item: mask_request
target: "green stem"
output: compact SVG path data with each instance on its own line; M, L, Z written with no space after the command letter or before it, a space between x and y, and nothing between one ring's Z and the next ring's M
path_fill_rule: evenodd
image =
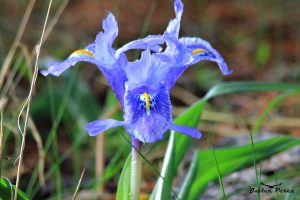
M142 158L139 153L141 150L142 143L138 140L133 137L132 138L132 151L131 170L130 195L130 199L133 200L139 200L140 189L141 181L141 176L142 162Z

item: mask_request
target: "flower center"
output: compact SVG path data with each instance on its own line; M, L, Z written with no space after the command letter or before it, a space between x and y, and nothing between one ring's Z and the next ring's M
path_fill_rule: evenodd
M146 106L145 105L147 115L148 115L149 117L150 113L151 99L150 101L151 97L148 93L144 92L144 93L140 95L140 99L144 102L145 102Z

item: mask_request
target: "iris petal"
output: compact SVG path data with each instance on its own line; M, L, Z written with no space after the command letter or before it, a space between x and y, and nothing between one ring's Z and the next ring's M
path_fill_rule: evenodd
M133 49L149 49L152 51L156 52L160 52L162 48L159 44L163 44L165 42L164 37L163 35L150 35L142 39L138 39L130 42L126 44L117 50L115 55L118 58L120 54L126 51Z
M95 43L96 44L95 51L95 57L100 66L100 69L106 78L109 84L112 88L117 97L123 107L123 102L125 90L125 82L128 80L123 70L123 66L125 66L127 62L127 57L122 53L118 59L115 56L115 50L112 46L114 41L118 34L118 28L117 23L113 14L109 13L107 17L103 21L102 26L104 31L99 33L96 38Z
M78 50L73 52L68 58L61 62L54 62L50 64L48 69L46 70L41 70L40 73L45 76L49 75L58 76L63 72L69 68L75 65L76 63L81 61L93 63L93 64L97 65L97 62L94 57L90 56L94 54L95 44L91 44L89 45L83 49Z
M228 75L233 72L228 67L222 56L206 41L199 38L190 38L192 37L181 38L178 40L167 33L165 37L169 46L165 52L160 53L152 55L156 58L151 59L157 64L151 66L160 66L155 68L161 72L159 77L164 83L167 88L171 89L174 85L176 81L187 68L192 65L200 61L205 60L216 62L224 75Z
M192 128L190 127L184 126L173 124L171 124L170 127L170 129L175 131L178 132L179 132L192 137L198 139L200 139L202 135L196 128Z
M229 69L226 63L223 58L218 51L215 50L210 44L210 43L200 38L190 37L186 37L184 38L180 38L179 41L185 48L190 51L192 58L190 63L187 63L187 65L191 65L198 62L203 60L207 60L215 62L218 64L221 71L224 75L228 75L233 73L233 71ZM201 49L201 50L206 50L198 53L194 52Z
M158 91L154 91L147 87L136 88L136 89L132 91L127 91L125 95L124 116L125 127L127 131L137 139L143 142L150 143L154 142L163 138L164 134L169 128L169 126L172 120L172 115L171 104L169 96L169 92L164 88L162 88ZM150 108L148 114L147 105L147 100L143 98L145 91L149 97Z
M101 65L106 67L111 66L116 63L115 52L115 51L112 47L114 41L118 34L118 28L117 23L113 14L109 13L105 19L103 20L102 25L104 31L97 34L95 42L96 46L95 51L95 57Z
M128 89L132 89L132 87L137 87L137 86L145 84L145 83L149 77L149 75L148 73L151 66L151 55L150 50L147 50L143 51L140 59L133 62L128 62L124 70L128 79L127 83L128 87Z
M175 0L174 3L174 8L176 16L176 18L170 21L166 30L166 32L178 38L179 31L180 27L181 18L183 11L183 5L181 1L182 0Z
M112 119L105 119L101 120L98 120L91 122L85 126L85 128L88 132L90 136L95 136L100 133L106 130L111 128L120 126L124 126L124 122L119 121Z

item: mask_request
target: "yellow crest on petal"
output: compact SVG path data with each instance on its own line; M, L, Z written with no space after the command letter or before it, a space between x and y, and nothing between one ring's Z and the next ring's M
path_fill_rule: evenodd
M192 51L193 56L194 55L199 53L203 53L207 51L204 49L199 48Z
M144 92L143 95L145 99L146 107L147 116L148 115L150 115L150 97L148 93Z
M94 55L93 53L87 50L83 49L80 49L75 51L71 54L71 58L72 56L76 56L82 54L87 55L91 57Z

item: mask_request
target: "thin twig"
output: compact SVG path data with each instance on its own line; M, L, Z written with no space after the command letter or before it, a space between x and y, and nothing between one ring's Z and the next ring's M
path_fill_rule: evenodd
M75 191L72 199L73 200L77 199L76 198L76 196L78 192L80 185L81 182L85 171L85 167L82 172L79 180Z
M14 55L18 46L18 45L20 42L26 26L33 8L36 1L37 0L30 0L30 2L29 2L23 17L17 33L12 45L3 63L2 68L0 74L0 88L1 88L5 78L6 73L9 71L9 68Z
M25 119L23 133L23 135L21 131L22 136L22 140L20 154L19 162L18 167L16 184L14 200L17 200L17 195L20 178L20 170L22 162L23 153L25 146L26 130L28 119L30 109L30 105L33 91L36 81L38 73L38 61L40 53L41 45L42 43L45 30L49 16L50 11L52 3L52 0L50 0L43 28L40 40L40 42L36 49L36 59L35 63L33 76L32 80L28 97L19 115L19 120L21 114L25 108L25 107L27 103L27 107Z

